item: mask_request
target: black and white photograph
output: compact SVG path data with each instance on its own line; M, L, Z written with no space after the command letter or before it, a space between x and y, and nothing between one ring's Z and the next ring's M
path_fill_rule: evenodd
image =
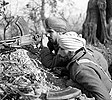
M0 0L0 100L112 100L112 0Z

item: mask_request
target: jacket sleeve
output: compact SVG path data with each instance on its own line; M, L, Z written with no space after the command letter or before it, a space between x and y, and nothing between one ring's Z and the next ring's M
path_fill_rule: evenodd
M95 96L95 100L111 100L109 94L109 93L104 85L100 79L98 75L94 70L95 69L89 68L84 68L78 72L75 78L77 83L79 84L90 93L91 93L94 98Z
M43 65L47 68L61 67L66 67L67 63L68 65L69 59L67 57L63 57L59 55L60 54L54 55L54 54L50 52L50 50L46 47L47 48L43 48L40 53L41 61Z

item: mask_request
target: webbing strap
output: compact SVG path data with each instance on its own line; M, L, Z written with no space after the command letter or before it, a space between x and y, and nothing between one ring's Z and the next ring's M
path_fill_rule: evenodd
M91 63L95 65L100 68L103 72L108 78L111 83L112 81L111 79L102 67L94 62L88 59L79 59L81 60L77 61L79 64L84 63Z

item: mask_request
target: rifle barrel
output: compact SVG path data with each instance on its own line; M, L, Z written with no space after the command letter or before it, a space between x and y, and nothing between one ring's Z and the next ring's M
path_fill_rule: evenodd
M0 41L0 44L7 43L16 42L16 39L12 39L10 40L6 40Z

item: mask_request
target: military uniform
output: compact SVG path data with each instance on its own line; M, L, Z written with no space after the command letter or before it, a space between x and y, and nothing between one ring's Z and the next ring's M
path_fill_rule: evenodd
M98 64L96 60L97 58L96 59L93 57L97 57L92 54L91 52L91 55L89 51L89 53L86 52L82 57L83 51L79 51L82 53L77 54L77 57L73 58L71 61L67 58L66 57L64 58L59 55L53 55L48 48L44 48L41 52L41 60L44 66L46 66L48 68L52 68L58 66L66 67L67 65L67 70L68 68L70 75L71 80L72 78L72 84L74 84L74 86L82 90L82 92L88 96L89 97L95 97L95 100L110 100L110 96L109 93L111 89L112 85L111 81L109 80L105 74L96 64ZM91 61L92 61L92 62L77 63L82 59L87 59ZM108 72L107 68L102 68L106 71L104 72ZM100 61L98 62L102 63L102 61L100 58L101 62ZM81 59L76 59L76 58L80 58ZM98 51L96 54L98 55ZM99 56L102 57L104 56ZM102 59L104 59L103 57ZM93 61L94 63L92 63Z

